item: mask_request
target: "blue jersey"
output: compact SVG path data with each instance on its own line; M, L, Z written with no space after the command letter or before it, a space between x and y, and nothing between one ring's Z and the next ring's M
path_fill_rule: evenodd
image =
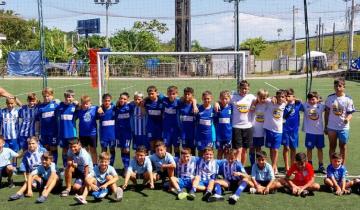
M31 175L37 175L41 177L43 179L47 181L50 177L52 173L56 173L56 167L55 163L52 162L50 166L46 168L42 165L39 165L36 169L31 172Z
M107 167L105 171L101 171L98 165L96 166L95 166L93 171L91 173L90 171L90 176L96 179L99 184L103 184L107 182L107 176L117 177L118 175L116 171L113 166L109 165Z
M219 171L219 167L221 163L221 161L215 160L205 161L204 159L200 159L197 164L196 173L197 176L200 176L200 179L203 180L208 180L215 179Z
M264 167L261 170L258 165L259 164L254 164L252 167L251 176L257 181L268 181L275 180L275 177L274 172L272 166L268 163L266 162Z
M327 177L330 178L334 177L337 182L340 183L346 179L347 170L345 166L343 165L341 165L337 168L335 168L331 165L333 164L329 164L327 168Z
M161 137L162 135L162 131L163 115L162 117L163 109L163 105L162 101L159 97L157 101L152 101L149 99L145 100L145 107L147 115L147 122L146 127L148 135L149 134L151 134L150 138L155 137Z
M42 165L41 163L41 159L42 155L46 152L46 149L42 147L39 146L36 151L32 152L28 151L27 150L23 157L22 161L22 165L21 169L23 167L25 172L28 173L29 173L35 170L38 166Z
M221 107L220 105L220 109L216 114L215 112L215 116L216 134L216 140L221 141L228 141L232 139L232 120L231 122L232 116L232 105L230 104L225 107Z
M168 97L165 97L163 100L164 109L163 114L163 126L164 130L171 129L169 128L179 127L179 112L178 110L180 106L180 101L179 99L175 99L175 100L171 102Z
M194 140L195 136L195 124L196 126L195 116L193 112L193 104L191 103L186 103L182 102L181 101L179 110L180 120L180 126L181 130L182 138L184 138L187 140Z
M127 168L127 172L130 173L143 174L147 172L148 173L152 173L153 168L152 167L151 160L146 156L143 164L141 165L135 160L137 159L131 159L129 167Z
M14 108L11 110L7 109L9 108L5 108L1 110L0 111L0 123L2 134L5 140L17 139L18 138L19 120L19 114L18 110Z
M81 148L79 152L76 154L71 151L73 150L68 150L67 156L75 163L77 164L77 169L82 172L85 172L85 167L87 167L89 168L89 172L90 174L93 170L93 164L92 159L89 153L83 148Z
M114 105L112 105L107 109L106 110L103 106L102 108L104 113L99 115L100 131L100 141L111 141L115 140L115 114Z
M175 161L173 157L170 153L166 152L165 156L162 158L160 158L157 154L153 154L148 157L150 158L154 171L158 172L161 171L161 166L164 164L175 164Z
M176 177L184 179L192 179L195 177L196 173L196 166L199 159L198 157L191 156L190 160L186 163L182 163L181 159L179 158L175 158L176 166L176 168L175 173Z
M38 113L37 118L40 122L40 133L42 136L46 136L57 137L58 135L58 126L56 117L55 112L58 106L58 104L54 101L52 101L48 103L43 103L38 106Z
M300 124L300 110L302 107L302 106L301 102L297 101L295 101L295 103L286 105L285 108L283 116L284 121L283 126L283 131L286 132L286 131L288 132L292 131L297 132Z
M131 119L132 125L132 130L135 136L144 136L147 134L146 131L146 127L147 117L144 109L144 111L143 112L143 108L139 106L136 106L133 102L129 104L133 107L132 121Z
M206 109L205 109L203 105L200 105L198 109L199 109L199 112L197 116L197 129L196 138L198 142L211 142L215 140L214 123L213 124L214 114L214 110L212 106L210 108Z
M57 106L57 111L56 113L59 120L59 137L62 139L68 139L77 137L76 126L76 121L75 117L76 105L72 103L70 104L66 104L62 101L58 107Z
M35 136L35 124L37 113L37 107L30 107L26 105L23 105L19 111L20 127L20 131L19 136L27 137L34 136Z
M77 110L76 113L76 118L80 119L79 120L79 135L80 137L95 136L97 135L97 121L96 123L97 117L97 113L98 107L96 106L91 106L90 108L85 110L81 109Z
M233 176L234 172L240 172L246 174L246 172L243 166L240 162L236 160L232 163L231 164L227 161L229 160L223 160L221 165L220 167L219 174L222 174L225 180L230 181L238 181L242 179L240 176Z
M115 123L116 135L117 137L120 132L126 132L131 133L131 116L133 112L133 106L129 104L125 104L124 106L118 107L115 108L115 119L116 117Z

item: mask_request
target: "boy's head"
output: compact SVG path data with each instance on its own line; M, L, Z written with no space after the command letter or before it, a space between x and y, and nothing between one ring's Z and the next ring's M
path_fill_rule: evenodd
M286 101L287 91L282 89L281 89L277 91L276 90L276 95L277 103L279 104L286 103Z
M296 98L295 99L294 90L291 88L290 88L286 90L286 99L288 103L290 103L294 102Z
M249 93L250 87L250 82L249 84L246 80L242 80L242 82L241 80L237 87L239 95L244 96Z
M238 153L236 149L231 149L228 153L226 158L231 165L234 161L236 161L237 157L237 153Z
M11 109L15 108L16 104L16 100L15 97L14 97L10 96L12 97L7 97L6 100L6 105L9 110L13 110Z
M193 99L194 93L194 89L190 87L186 87L183 91L184 92L184 96L183 96L185 101L188 102L192 101Z
M99 156L98 163L99 161L99 168L102 170L107 168L110 163L110 154L107 152L102 152Z
M178 88L175 86L169 86L167 89L167 95L170 101L174 101L178 95Z
M134 94L134 102L138 107L140 105L143 100L143 93L136 91Z
M318 103L320 101L320 97L318 93L315 91L311 91L313 92L309 92L307 95L307 100L310 105L314 105Z
M223 90L225 91L221 91L220 94L219 98L220 100L221 105L224 106L228 104L229 104L231 96L230 95L230 91L228 90Z
M182 163L186 163L190 161L191 155L191 149L189 148L183 148L181 151L181 161Z
M130 96L129 93L125 92L124 92L120 94L118 101L118 105L121 106L125 105L127 103Z
M81 108L85 110L89 109L91 106L91 98L87 95L83 95L81 98Z
M44 88L42 92L43 100L44 103L49 103L52 99L53 101L54 91L52 88L48 87L46 88Z
M302 152L298 153L295 156L295 161L297 165L297 167L301 170L303 170L305 167L307 159L306 154Z
M142 146L138 146L140 147L137 147L135 154L135 158L138 164L140 165L144 164L146 155L147 155L147 151L146 147Z
M203 151L203 158L205 161L209 161L213 159L214 157L214 151L212 147L206 147Z
M38 146L39 139L35 136L33 136L27 139L28 146L28 150L31 152L33 152L37 150Z
M38 101L37 97L35 93L29 93L27 96L27 100L29 108L30 107L34 107L38 102Z
M53 161L53 156L50 152L46 152L42 155L41 159L42 165L46 168L50 166Z
M269 97L269 94L267 90L263 89L259 89L257 93L257 101L260 103L265 103L267 98Z
M211 103L213 97L211 91L207 90L208 91L204 91L202 94L202 98L203 104L205 106L209 106Z
M109 108L111 104L112 97L109 93L105 93L104 95L103 93L102 100L102 104L105 108Z
M76 154L80 152L81 148L81 144L79 140L75 138L73 140L72 138L69 142L69 147L74 155L75 154Z
M166 147L163 141L158 140L158 141L155 142L155 151L157 156L161 158L164 158L166 154Z
M68 104L72 103L74 101L75 93L73 90L69 89L70 90L66 90L64 93L64 102Z
M345 79L341 77L334 80L334 89L336 93L343 93L345 90Z
M333 153L331 156L331 163L334 168L339 168L337 167L341 166L343 159L341 154L337 153Z
M3 136L0 135L0 150L2 150L5 144L5 140L4 140Z
M150 100L152 101L156 101L158 97L157 90L158 89L154 86L149 86L147 89L147 93Z
M256 159L258 167L262 168L264 167L266 162L267 154L265 151L260 151L256 153Z

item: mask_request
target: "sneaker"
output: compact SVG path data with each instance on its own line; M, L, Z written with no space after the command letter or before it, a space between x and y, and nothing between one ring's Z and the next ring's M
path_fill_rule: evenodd
M209 202L222 201L224 200L224 197L220 195L216 194L215 194L211 196L210 196L207 201Z
M184 199L188 197L188 193L184 192L180 192L179 194L178 192L177 198L180 200Z
M14 194L9 197L9 201L12 201L17 200L25 197L24 196L23 194L16 194L18 193Z
M239 198L239 196L238 196L234 194L230 196L229 199L229 203L235 205L233 204L237 204L236 203Z
M292 193L291 189L287 187L283 187L283 189L284 193L291 194L292 194Z
M15 186L13 180L14 179L8 179L8 187L10 188L14 188Z
M79 204L87 204L87 202L84 198L83 196L79 195L76 194L74 198L75 201Z
M300 195L300 196L304 198L309 195L309 191L307 190L303 190Z
M209 201L207 200L211 197L209 196L212 196L212 193L208 191L206 192L205 193L202 198L203 201Z
M249 191L250 194L255 194L256 192L256 188L250 188Z
M47 197L43 196L41 196L36 199L36 203L44 203L47 199Z
M118 187L117 188L115 192L115 200L117 201L121 201L123 197L123 192L122 188Z
M325 168L323 167L325 166L319 166L318 171L319 173L326 174L327 172Z
M188 194L187 197L189 200L193 200L197 197L196 196L194 192L192 192Z

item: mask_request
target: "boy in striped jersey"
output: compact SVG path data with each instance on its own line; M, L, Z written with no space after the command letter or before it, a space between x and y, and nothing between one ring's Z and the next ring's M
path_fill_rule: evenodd
M130 103L133 107L132 122L131 120L132 125L133 139L134 137L133 145L133 149L136 150L139 146L143 146L148 149L150 149L150 146L148 140L147 142L146 129L146 113L144 107L142 106L143 100L143 94L140 92L135 92L134 97L134 101Z
M64 101L59 104L56 111L56 115L59 121L59 133L60 145L62 148L62 157L64 169L66 167L67 153L69 146L69 141L77 137L76 127L75 114L76 109L78 102L74 101L74 98L75 94L73 90L67 90L64 94Z
M11 98L7 97L9 98L6 98L6 105L7 107L1 110L0 111L0 125L3 137L4 137L5 141L5 147L8 148L12 149L13 151L18 152L19 150L18 138L19 118L19 114L18 109L15 108L16 104L15 98L11 97ZM16 159L15 158L12 163L15 168L17 164Z
M19 111L19 119L20 123L19 136L18 141L19 139L19 145L22 150L25 151L27 150L27 139L31 137L32 136L38 136L39 134L39 125L37 120L36 122L37 110L37 106L38 100L35 93L32 93L28 94L27 99L28 104L27 105L23 105Z
M208 198L208 202L221 201L225 199L222 195L222 187L232 190L235 189L235 193L229 198L229 203L234 204L236 203L240 195L248 185L249 179L243 166L240 161L237 160L237 149L233 149L227 154L227 158L222 163L220 167L220 172L223 176L223 179L215 179L215 194Z
M190 190L192 186L192 182L195 176L196 164L198 160L198 158L194 156L191 155L191 149L189 148L184 148L181 150L181 154L180 158L175 158L176 165L175 176L170 177L170 182L172 187L176 190L177 196L179 200L186 198L189 194L185 190Z
M25 196L31 196L31 194L29 190L30 186L31 188L33 183L30 182L30 180L31 172L37 169L37 167L41 165L41 158L42 156L46 151L47 150L39 146L39 141L37 137L32 137L28 139L28 149L25 153L22 159L22 164L21 162L20 170L25 172L24 173L25 181L22 187L14 194L9 197L10 202L11 201L16 200L23 198L24 198L24 193L26 193Z

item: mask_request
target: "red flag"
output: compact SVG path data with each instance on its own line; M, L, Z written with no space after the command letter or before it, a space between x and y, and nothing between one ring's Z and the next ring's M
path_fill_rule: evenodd
M98 77L97 60L97 52L100 50L91 48L89 51L90 68L90 72L91 82L93 88L98 88Z

